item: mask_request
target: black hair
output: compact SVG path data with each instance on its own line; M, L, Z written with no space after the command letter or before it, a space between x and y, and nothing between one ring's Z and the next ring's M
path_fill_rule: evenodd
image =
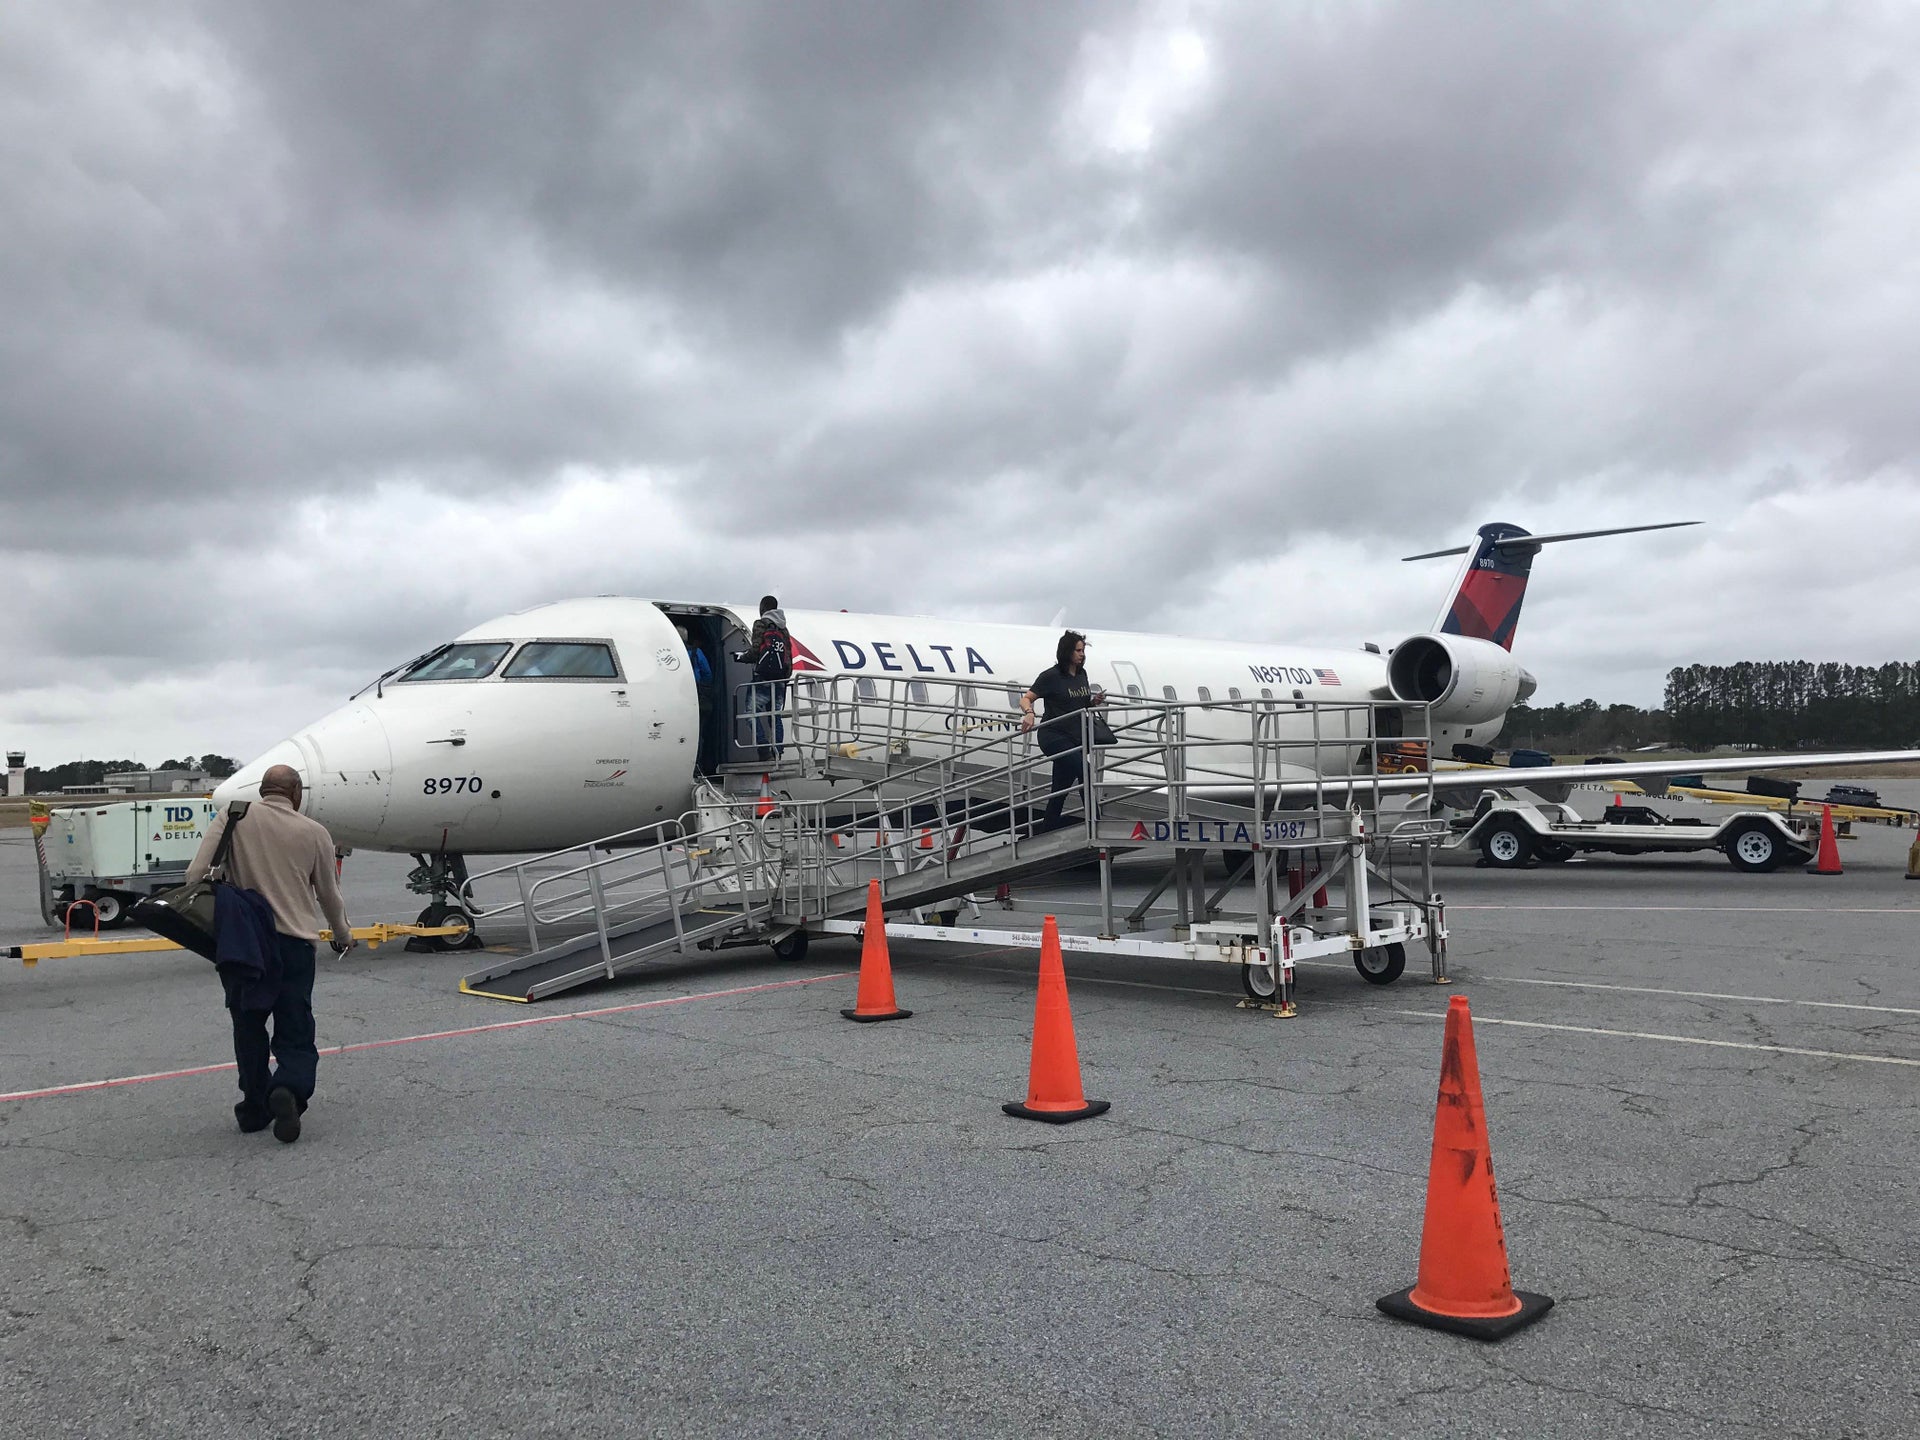
M1074 650L1077 645L1085 642L1086 637L1078 632L1068 630L1063 633L1056 647L1056 660L1058 665L1064 668L1072 664Z
M771 595L766 595L761 598L759 606L759 613L763 615L780 607L777 598Z

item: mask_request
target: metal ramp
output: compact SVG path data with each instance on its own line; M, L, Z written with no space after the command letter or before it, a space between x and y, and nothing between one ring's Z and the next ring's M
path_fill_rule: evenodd
M763 937L772 927L771 907L759 875L760 838L751 819L721 822L695 838L681 824L658 824L473 875L461 895L476 920L518 913L527 928L527 953L466 975L459 984L463 993L527 1004L652 962L691 953L737 937ZM518 898L488 907L475 900L475 885L512 878Z
M610 978L647 962L685 953L688 948L741 931L750 924L745 906L692 906L668 916L611 929L604 942L597 930L462 978L461 993L522 1003L537 1001L597 980Z
M1089 718L1083 717L1084 777L1061 796L1069 815L1046 824L1053 762L999 708L983 708L973 685L812 676L792 683L784 749L768 766L733 767L696 787L696 807L677 820L474 876L461 894L478 920L518 910L528 926L527 955L468 975L460 988L472 994L528 1003L665 958L728 945L773 943L778 953L797 954L808 933L848 933L878 880L883 908L911 933L989 943L1015 933L987 925L979 893L1011 909L1010 888L1077 865L1098 866L1102 899L1097 929L1073 938L1074 948L1237 959L1251 994L1287 998L1294 955L1350 951L1358 958L1426 939L1436 980L1445 978L1443 909L1432 885L1431 848L1447 827L1432 816L1432 797L1387 797L1367 784L1382 755L1404 749L1404 709L1363 700L1313 703L1267 700L1190 704L1130 699L1107 705L1114 743L1096 746ZM1113 861L1129 856L1164 863L1164 877L1122 917ZM487 909L474 890L512 875L519 898ZM1209 890L1208 854L1227 860L1228 883ZM966 908L977 922L961 937L952 922ZM1376 713L1386 707L1399 722L1383 737ZM1402 857L1418 858L1418 879L1405 878ZM780 776L763 797L761 775Z

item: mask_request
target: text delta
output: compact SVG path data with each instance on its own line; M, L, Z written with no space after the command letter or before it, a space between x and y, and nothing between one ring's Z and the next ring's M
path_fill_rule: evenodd
M1248 845L1258 843L1274 843L1308 838L1308 822L1304 819L1270 820L1253 824L1196 819L1183 821L1136 822L1130 838L1185 845Z
M993 674L994 670L975 647L934 644L924 645L927 651L938 656L944 664L944 670L924 660L917 646L910 643L871 641L865 647L854 642L836 639L832 641L843 670L854 671L868 668L868 648L879 670L896 673L957 674L963 673L955 657L956 649L964 652L965 674ZM902 662L899 650L904 650L910 665Z

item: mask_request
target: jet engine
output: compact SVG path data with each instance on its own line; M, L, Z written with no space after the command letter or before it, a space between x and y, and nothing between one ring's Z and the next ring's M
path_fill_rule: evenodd
M1391 652L1387 676L1395 697L1402 702L1431 704L1433 723L1443 726L1474 726L1493 720L1534 693L1538 682L1503 647L1490 641L1449 634L1422 634L1405 640Z

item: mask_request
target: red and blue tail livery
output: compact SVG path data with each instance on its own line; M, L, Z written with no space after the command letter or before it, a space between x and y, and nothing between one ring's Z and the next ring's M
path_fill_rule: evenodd
M1495 522L1479 527L1477 545L1473 548L1439 629L1444 633L1491 641L1510 651L1534 556L1540 546L1528 542L1529 532L1515 525Z

